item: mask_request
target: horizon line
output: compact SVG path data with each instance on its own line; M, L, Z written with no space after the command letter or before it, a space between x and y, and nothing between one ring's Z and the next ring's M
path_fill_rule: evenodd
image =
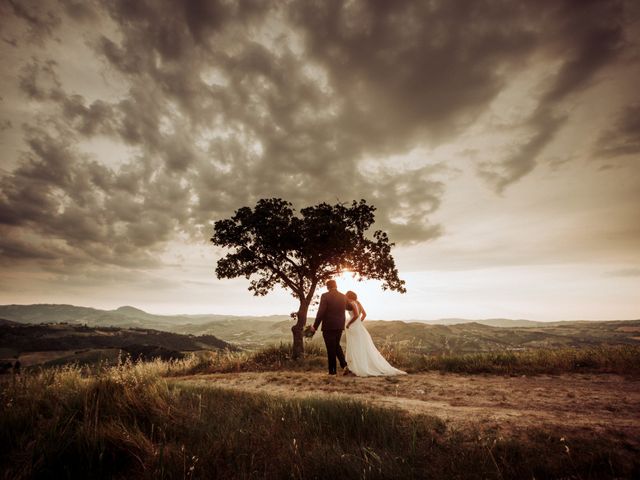
M526 322L543 323L570 322L605 322L628 321L640 321L640 317L632 318L619 318L597 319L582 318L576 319L544 320L533 320L526 318L490 317L475 318L463 317L440 317L436 318L372 318L368 321L392 321L415 322L430 322L459 320L473 322L496 320L522 321ZM36 306L66 306L80 308L86 308L108 312L116 312L121 309L126 308L131 308L142 312L149 315L171 317L172 316L184 316L188 317L205 316L248 317L259 318L273 317L276 316L291 317L286 313L276 313L263 315L245 314L211 313L155 313L130 305L122 305L118 307L110 309L100 308L92 306L77 305L66 303L38 303L24 304L13 303L9 304L0 304L0 308L15 306L21 307ZM316 318L309 314L308 318Z

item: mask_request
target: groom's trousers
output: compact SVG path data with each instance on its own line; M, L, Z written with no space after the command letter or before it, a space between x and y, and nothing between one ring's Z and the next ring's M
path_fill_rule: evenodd
M328 356L328 362L329 374L337 374L336 356L340 364L341 368L347 367L347 365L344 354L340 342L343 330L324 330L322 332Z

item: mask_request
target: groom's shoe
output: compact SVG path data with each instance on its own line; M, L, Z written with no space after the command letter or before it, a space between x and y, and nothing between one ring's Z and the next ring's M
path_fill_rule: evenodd
M349 366L345 366L343 369L343 373L341 373L345 376L350 375L351 373L351 372L348 367Z

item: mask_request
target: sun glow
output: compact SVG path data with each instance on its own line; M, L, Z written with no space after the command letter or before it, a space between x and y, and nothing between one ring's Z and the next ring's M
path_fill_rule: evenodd
M339 291L345 294L348 290L356 293L359 300L367 312L368 316L373 319L380 318L380 314L385 310L384 306L388 292L382 291L382 282L375 280L366 280L356 273L349 271L345 271L340 275L335 278Z

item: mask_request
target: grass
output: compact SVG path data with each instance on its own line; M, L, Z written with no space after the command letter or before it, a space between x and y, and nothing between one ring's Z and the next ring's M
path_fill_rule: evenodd
M485 373L494 374L528 374L595 373L611 373L627 375L640 375L640 346L623 345L619 346L602 345L596 347L578 348L541 349L518 351L506 351L432 356L428 355L400 355L399 364L414 372L434 370L445 372L473 374Z
M379 346L381 353L393 365L410 373L437 371L445 373L478 374L523 375L576 373L609 373L634 376L640 375L640 345L604 345L582 348L545 348L516 351L503 350L491 352L469 353L426 354L417 352L409 347L398 343L386 343ZM248 371L277 371L281 370L306 371L323 371L326 367L326 351L320 341L305 342L305 357L301 360L294 360L291 342L269 345L255 351L209 350L186 354L185 359L168 362L154 361L145 364L149 368L157 370L159 374L172 376L205 373L224 373ZM47 362L46 366L59 366L72 361L80 363L93 372L118 362L117 353L90 350L85 352ZM42 367L29 367L34 371Z
M182 362L178 362L173 373L180 374L214 373L226 373L246 371L277 371L285 369L306 371L324 369L326 365L326 353L324 349L314 343L308 343L305 348L305 358L301 360L294 360L292 344L288 343L281 343L277 345L269 345L259 350L250 352L244 351L210 351L200 352Z
M30 372L3 382L0 397L0 471L6 479L47 478L149 478L171 479L226 478L311 478L465 478L632 478L640 473L639 453L614 435L548 431L541 429L520 432L517 437L506 438L473 428L453 432L439 418L410 415L357 402L322 398L291 400L221 390L204 386L189 386L166 377L200 364L194 358L178 362L122 363L92 373L80 367L53 368ZM271 365L290 361L277 349L253 358Z
M587 348L540 349L533 350L488 352L469 354L428 355L415 353L403 346L390 344L381 345L380 351L391 364L412 373L432 371L467 374L533 375L538 374L587 373L612 373L626 375L640 375L640 346L623 345L619 346L605 345ZM292 344L282 343L278 345L271 345L254 352L206 352L184 363L185 367L173 369L177 373L218 373L248 371L295 370L301 371L310 370L321 371L326 368L326 354L324 348L314 343L307 343L304 360L293 360Z

